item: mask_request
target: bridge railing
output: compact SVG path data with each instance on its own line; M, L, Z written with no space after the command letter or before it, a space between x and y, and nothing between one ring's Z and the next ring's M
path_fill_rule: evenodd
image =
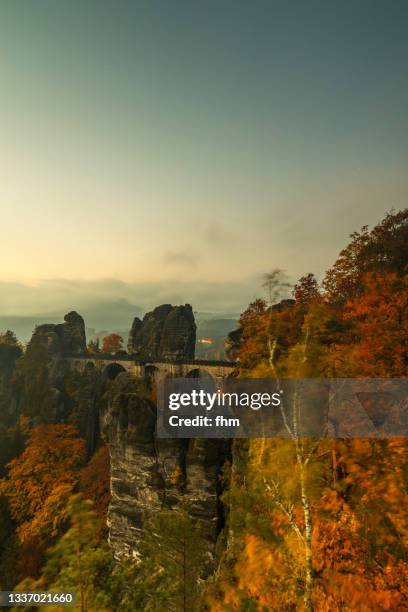
M125 353L118 353L114 354L110 353L77 353L75 354L65 354L63 358L70 359L76 359L80 360L84 359L93 360L116 361L129 361L133 362L137 365L143 365L157 363L180 365L213 366L236 368L237 362L222 360L187 359L171 359L167 358L153 359L141 359L136 355L132 355Z

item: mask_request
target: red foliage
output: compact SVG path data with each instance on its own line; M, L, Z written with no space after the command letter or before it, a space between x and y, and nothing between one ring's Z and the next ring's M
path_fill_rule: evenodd
M117 334L113 333L103 338L102 353L115 353L123 349L123 338Z
M96 451L86 467L82 469L79 482L79 489L85 498L92 500L94 504L93 508L105 523L109 502L111 497L110 492L110 459L108 446L103 446Z

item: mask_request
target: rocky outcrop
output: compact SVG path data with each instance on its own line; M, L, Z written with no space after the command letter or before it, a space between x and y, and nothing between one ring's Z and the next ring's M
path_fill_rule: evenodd
M65 357L69 355L82 353L86 351L86 345L85 326L82 318L77 312L71 312L64 316L64 323L58 324L46 324L37 326L27 346L24 356L22 371L22 388L19 394L19 403L23 412L41 421L60 422L66 418L69 404L64 388L64 381L68 367ZM33 378L37 381L33 384Z
M160 507L160 495L163 485L159 478L156 453L154 442L155 414L154 406L147 400L135 395L128 394L122 391L113 400L104 416L104 431L109 442L111 465L111 501L108 515L109 541L116 557L137 556L137 548L142 536L143 519Z
M82 353L86 351L86 337L84 320L77 312L72 311L64 316L64 324L62 324L62 344L63 352L69 354Z
M143 325L142 321L139 317L135 317L132 324L129 334L127 346L128 351L131 355L140 351L142 347L141 340L141 332Z
M211 440L157 439L155 433L156 411L155 404L140 395L135 379L124 373L116 378L106 410L102 418L104 433L108 440L111 458L111 490L112 498L108 514L109 539L116 558L131 556L137 557L139 545L143 536L143 521L162 508L185 508L193 518L199 521L208 544L209 557L213 556L216 538L222 522L219 500L219 473L229 451L229 442L222 440Z
M79 354L86 351L86 341L85 326L83 318L76 311L72 311L64 316L64 323L60 324L45 324L36 327L33 336L43 336L45 341L47 342L48 348L51 354Z
M190 305L173 306L169 304L164 304L147 313L142 320L136 317L133 322L128 341L128 352L137 358L143 360L178 359L194 359L196 335L196 326L192 309Z
M225 355L229 361L235 361L238 359L239 351L243 343L242 328L239 328L229 333L225 341Z

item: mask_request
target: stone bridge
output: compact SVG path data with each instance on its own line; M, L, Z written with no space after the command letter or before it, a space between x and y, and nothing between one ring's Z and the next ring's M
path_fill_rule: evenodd
M97 353L93 354L89 353L68 356L64 359L69 363L70 367L79 371L83 371L88 368L97 368L103 371L107 379L114 379L120 372L128 372L137 378L148 377L158 380L169 377L198 377L225 378L231 375L236 367L236 363L225 361L192 360L180 361L161 360L141 362L131 355L117 355Z

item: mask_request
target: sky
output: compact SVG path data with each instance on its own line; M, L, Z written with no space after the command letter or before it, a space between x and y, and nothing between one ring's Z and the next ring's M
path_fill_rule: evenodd
M98 307L108 313L120 304L144 310L164 301L191 302L196 309L214 312L238 312L261 291L262 274L279 266L294 280L311 271L321 278L355 229L380 221L386 211L407 207L408 162L408 3L371 0L325 1L153 0L4 0L0 4L0 214L2 228L0 243L0 315L28 315Z

